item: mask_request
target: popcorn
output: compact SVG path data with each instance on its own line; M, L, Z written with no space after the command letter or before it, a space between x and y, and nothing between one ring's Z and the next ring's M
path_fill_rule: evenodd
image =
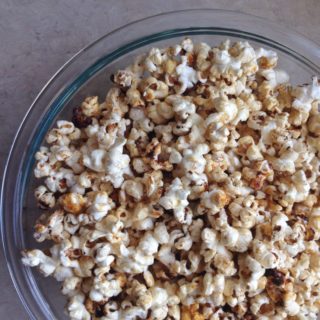
M186 120L191 115L195 113L196 108L194 104L185 98L181 96L177 95L171 95L166 98L166 102L172 105L173 110L176 114L179 120Z
M187 65L187 58L186 56L182 56L182 60L181 64L176 67L176 71L178 75L179 83L180 81L181 86L178 91L179 94L184 93L186 89L191 88L192 88L194 84L196 84L198 80L196 71L194 69Z
M81 278L72 276L69 277L64 279L62 287L62 290L65 295L72 297L72 296L77 294L80 286L81 284Z
M153 123L146 117L143 109L139 107L135 107L130 110L129 116L133 121L133 126L138 129L142 130L144 132L149 132L153 131L154 127Z
M220 247L220 248L222 252L219 252L215 255L214 260L214 265L218 270L221 273L226 276L233 276L236 272L237 271L234 265L234 263L231 259L231 255Z
M99 268L95 269L95 273L96 275L108 272L110 271L111 265L114 262L115 258L112 254L111 256L112 249L110 245L109 244L105 244L97 248L96 255L95 259Z
M82 195L75 193L67 193L60 198L61 204L63 207L65 211L75 214L79 214L85 207L86 206L86 202Z
M47 239L50 239L56 242L58 242L62 239L63 235L64 228L63 224L64 216L64 212L61 210L56 210L56 211L52 213L49 217L47 217L46 221L39 221L35 226L35 230L34 237L38 242L42 242Z
M318 206L320 166L319 117L320 89L319 80L314 76L312 83L297 87L289 84L289 75L276 67L279 58L274 50L253 47L246 41L233 43L227 40L215 48L203 43L194 44L188 37L177 45L164 49L155 48L135 59L133 64L114 73L113 84L102 103L97 96L88 96L73 112L72 121L61 120L47 133L46 144L36 152L35 177L43 180L34 191L37 203L44 211L35 224L34 237L37 242L52 241L49 250L26 250L22 252L22 262L27 266L38 267L43 274L62 282L62 292L68 299L66 310L71 319L176 319L190 320L251 319L317 319L319 312L319 269L320 210Z
M75 128L74 124L71 122L63 120L59 120L58 122L57 120L57 128L52 129L47 136L46 141L50 144L56 144L60 146L68 146L72 140L76 140L80 138L80 133L79 129Z
M259 64L259 66L263 69L270 69L275 67L277 63L278 59L277 53L271 50L269 50L262 48L258 48L260 49L256 50L256 56L258 60Z
M124 226L124 224L119 218L112 214L109 214L106 216L98 222L96 223L96 227L94 231L91 233L91 240L94 241L99 238L103 237L107 238L109 242L114 243L120 243L124 241L126 237L126 234L121 232Z
M74 173L78 174L84 171L84 166L81 160L82 156L81 152L73 147L71 149L70 147L71 153L71 157L67 158L65 161L66 165L73 170Z
M169 91L168 87L166 83L153 77L149 77L141 81L141 86L140 90L142 94L142 95L147 102L152 101L155 99L161 99L167 97Z
M182 160L182 156L179 152L178 150L174 149L172 149L170 155L169 161L174 164L177 164L181 162Z
M200 203L198 207L198 213L201 214L207 213L212 215L216 214L227 204L229 200L227 195L224 191L217 188L209 192L204 192L201 196Z
M268 297L265 295L259 295L254 297L253 297L250 302L251 302L251 306L250 308L251 312L255 315L259 315L260 317L260 311L262 306L267 305L269 305L270 301Z
M300 305L295 301L296 294L292 293L288 293L284 295L284 298L285 310L289 316L294 316L298 314L299 314L300 309Z
M168 299L169 298L166 290L160 287L151 287L152 300L153 300L151 308L152 312L151 316L156 319L161 319L161 320L166 318L168 311L167 303Z
M185 190L180 179L176 177L173 181L166 193L159 201L159 204L165 208L163 209L169 210L173 209L175 217L178 222L190 224L192 218L191 213L186 210L187 206L188 206L188 202L187 198L190 192Z
M108 214L108 213L114 206L112 199L111 200L106 192L97 192L93 197L91 206L89 207L89 211L95 220L101 220L104 216Z
M171 106L165 102L159 102L157 103L148 105L147 110L147 114L150 119L156 124L161 125L159 124L164 124L174 117L174 113Z
M224 291L225 281L225 277L221 274L217 274L214 276L213 277L211 273L206 273L203 279L204 290L204 294L207 296L209 296L213 294L214 293L223 293Z
M116 268L120 270L122 270L127 273L137 274L145 272L148 268L148 267L154 263L154 256L150 255L147 255L143 252L132 247L127 248L123 247L121 251L121 256L118 257L116 264Z
M97 302L116 296L122 291L122 287L124 286L125 276L120 274L117 274L113 275L108 275L105 280L104 280L99 279L101 278L95 277L93 281L93 285L91 290L89 296L92 301L97 301Z
M160 50L157 48L152 48L149 53L145 60L145 64L146 68L149 72L154 72L157 70L158 66L160 66L163 60L162 54Z
M52 171L49 176L45 179L45 184L48 189L52 192L54 193L58 191L59 192L63 193L65 192L76 183L75 178L73 171L68 169L62 168L61 168L57 171Z
M82 104L81 107L83 114L88 117L94 117L99 115L100 113L100 109L97 96L93 96L95 97L87 97Z
M126 194L130 196L135 200L133 201L139 201L142 199L143 195L143 185L140 181L134 180L126 180L122 185L121 187ZM126 198L125 195L124 198Z
M240 273L247 278L246 280L249 288L250 296L252 292L256 292L261 284L261 283L260 279L264 276L265 272L265 270L259 262L248 255L242 262L241 268L243 268L243 269ZM264 289L263 284L265 284L265 281L263 281L262 288L260 289Z
M271 249L269 245L257 240L253 240L253 253L254 257L263 267L267 269L271 269L277 267L278 261L278 255L273 251L276 251Z
M57 266L57 264L53 259L48 256L45 255L42 251L38 250L35 250L37 249L21 253L23 254L23 256L22 261L25 265L35 267L33 266L38 266L40 271L45 275L43 276L48 276L52 274L55 270Z
M202 174L204 172L206 161L203 155L208 154L209 150L208 146L205 144L201 144L197 146L196 146L194 150L184 150L183 157L181 161L181 165L185 175L187 176L188 173L191 172L198 174Z
M147 255L151 255L155 254L158 250L158 243L156 239L149 233L146 233L142 239L140 241L138 247L140 249Z
M122 87L130 87L130 86L132 83L134 76L134 74L129 70L119 70L114 76L114 82L118 84Z
M35 189L35 197L37 200L41 208L53 208L55 205L56 200L53 194L54 193L48 192L48 190L45 186L41 185Z
M127 148L129 152L131 157L135 157L139 156L142 150L145 150L149 141L147 135L144 131L136 129L137 128L132 128L128 137L127 143L126 144L126 148ZM138 158L133 158L136 159Z
M127 140L118 140L112 148L110 148L106 161L106 171L108 174L108 178L112 183L115 188L117 188L121 185L124 180L123 175L126 174L131 175L131 171L129 165L130 160L129 156L123 153L123 147L126 141Z
M231 227L227 226L221 233L222 243L230 250L238 252L243 252L247 251L249 245L252 240L252 235L250 231L250 230L242 228L238 229Z
M274 88L278 86L279 85L289 82L289 76L286 72L282 70L272 69L263 69L262 71L261 69L260 75L262 75L271 87Z
M170 240L170 236L165 225L166 224L161 223L157 223L154 230L154 235L155 239L160 243L158 244L167 244L169 241ZM320 226L319 224L319 228L320 230Z
M295 98L291 106L301 112L310 112L310 111L312 107L312 103L320 100L320 88L319 81L317 77L313 77L311 85L302 86L298 87L294 90L293 91L293 95Z
M194 51L196 55L196 66L198 70L203 71L209 67L210 65L210 64L207 60L211 47L205 43L199 43L194 46Z
M84 298L83 294L77 294L70 299L67 309L71 319L74 320L90 320L91 318L90 314L85 307L84 302Z

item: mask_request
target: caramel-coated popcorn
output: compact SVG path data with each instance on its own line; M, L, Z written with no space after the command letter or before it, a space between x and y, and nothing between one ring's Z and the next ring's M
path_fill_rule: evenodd
M35 199L45 212L36 223L34 237L39 243L50 239L53 245L47 250L24 250L22 260L25 265L38 267L41 273L62 282L62 293L68 297L67 313L72 320L163 319L187 320L256 319L316 319L320 304L320 207L319 203L320 153L320 83L315 76L310 84L294 87L289 82L289 74L277 68L278 57L276 52L261 48L255 49L247 42L232 43L228 40L215 47L185 39L178 45L164 49L152 48L149 53L138 57L132 65L115 73L114 82L104 101L96 96L87 97L80 107L75 108L71 121L62 120L47 134L46 143L36 154L35 176L43 182L35 189Z

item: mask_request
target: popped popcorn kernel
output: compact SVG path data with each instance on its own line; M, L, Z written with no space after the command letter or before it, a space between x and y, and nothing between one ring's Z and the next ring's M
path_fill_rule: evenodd
M82 195L75 193L67 193L60 198L61 204L64 210L71 213L76 214L80 213L84 208L86 204L86 202Z

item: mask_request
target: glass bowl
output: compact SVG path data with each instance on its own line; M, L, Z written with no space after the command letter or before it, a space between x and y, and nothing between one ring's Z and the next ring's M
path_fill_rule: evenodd
M109 76L118 69L128 65L136 55L149 50L152 46L163 47L177 43L186 36L192 37L195 42L204 41L212 45L219 43L227 38L234 40L249 40L253 46L262 46L276 51L279 56L279 66L289 72L293 84L310 82L311 76L320 74L320 48L309 40L283 27L256 17L236 12L205 9L207 10L191 10L166 13L141 20L127 25L104 36L79 52L58 71L41 91L25 116L12 145L4 175L1 196L2 209L1 222L2 240L8 266L13 282L21 300L31 319L67 319L64 311L65 299L60 292L60 284L50 278L45 279L37 270L23 266L21 262L21 249L39 247L33 238L33 226L40 213L33 198L33 190L37 182L33 179L34 154L42 143L46 133L59 118L70 118L73 107L77 106L88 95L97 95L103 99L111 82Z

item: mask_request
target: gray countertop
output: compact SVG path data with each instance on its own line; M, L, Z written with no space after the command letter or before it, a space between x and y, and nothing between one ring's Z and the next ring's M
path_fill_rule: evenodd
M9 148L15 133L26 111L41 88L51 76L63 63L84 46L106 33L131 21L166 11L196 8L219 8L236 10L253 14L284 24L306 36L315 42L320 43L320 0L214 0L173 0L169 1L135 0L27 0L0 0L0 7L0 101L1 105L0 122L0 176L2 171ZM14 320L29 319L21 304L11 282L1 248L0 253L0 319Z

